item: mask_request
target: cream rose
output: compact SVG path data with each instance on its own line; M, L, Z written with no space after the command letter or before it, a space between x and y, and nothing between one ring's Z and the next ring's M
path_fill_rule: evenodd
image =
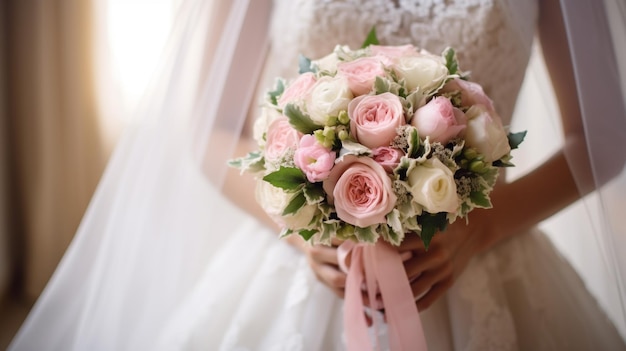
M350 128L352 135L356 138L358 142L370 148L374 148L382 146L389 146L390 142L395 138L397 128L405 124L404 110L402 104L397 96L391 93L384 93L379 95L368 95L360 96L351 101L348 107L348 115L350 119Z
M485 162L492 162L499 159L511 151L508 141L507 134L503 127L500 117L494 112L490 112L487 107L480 105L473 105L466 113L468 120L464 135L467 146L475 148L479 153L483 155Z
M282 213L289 203L293 195L292 193L286 193L283 189L276 187L265 181L258 181L255 194L257 201L268 215L280 226L284 228L297 229L306 229L316 213L317 209L317 205L310 205L306 204L294 214L283 216Z
M312 65L322 72L327 72L333 75L336 73L338 63L340 62L336 53L334 52L330 54L317 60L312 61Z
M269 107L263 107L261 110L261 114L255 121L253 127L253 138L259 145L263 146L267 142L263 139L268 130L268 126L277 119L285 117L273 108Z
M394 68L396 72L400 77L404 78L409 92L412 92L419 88L422 91L427 91L435 88L441 85L448 74L448 70L440 57L432 55L426 55L422 54L417 56L404 56L397 59Z
M346 79L340 76L334 77L326 76L319 79L311 89L306 101L306 108L309 115L314 122L320 125L326 125L329 117L338 115L340 111L347 109L349 103L353 96Z
M447 212L452 213L456 212L460 203L458 198L456 185L452 171L437 158L432 158L423 163L416 166L409 172L407 181L410 187L410 192L413 197L414 201L421 205L427 211L431 213Z
M359 157L347 154L332 170L329 176L323 183L323 187L328 196L329 203L334 204L338 217L345 222L362 228L381 223L386 223L386 215L394 208L397 198L393 191L392 182L382 166L369 157Z

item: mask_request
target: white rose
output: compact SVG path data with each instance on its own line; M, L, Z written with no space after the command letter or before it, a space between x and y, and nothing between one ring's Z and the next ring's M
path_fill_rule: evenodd
M490 113L486 106L480 105L474 105L465 113L468 120L465 132L465 138L467 146L475 148L478 152L484 156L484 162L492 162L499 159L511 151L508 141L507 134L503 127L499 116L494 113Z
M337 67L339 60L337 54L334 52L326 56L317 60L312 61L312 65L316 67L319 71L323 72L327 72L333 75L337 72Z
M403 56L398 58L394 68L397 74L405 80L407 88L410 92L414 91L418 88L422 91L427 91L440 86L448 74L448 70L442 61L440 57L429 55L421 55L417 56Z
M255 121L253 127L253 137L256 142L260 145L265 145L264 135L267 133L268 127L272 122L278 118L283 117L280 113L274 109L269 107L263 107L261 110L261 114Z
M275 187L266 181L258 180L256 190L256 200L270 217L278 224L283 227L293 229L299 229L308 228L311 221L317 210L317 206L306 204L294 214L283 216L282 214L294 194L285 192L282 188Z
M431 213L445 212L454 213L458 210L459 201L457 190L452 171L437 158L432 158L412 169L408 175L408 182L414 201L423 206L425 210Z
M339 77L332 77L326 76L319 79L313 87L309 96L306 102L307 111L312 120L319 125L326 125L328 120L329 116L337 116L341 110L347 110L348 104L353 97L352 93L345 78Z

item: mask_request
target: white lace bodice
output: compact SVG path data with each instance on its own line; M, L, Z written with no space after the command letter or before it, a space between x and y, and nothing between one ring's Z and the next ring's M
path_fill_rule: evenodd
M272 54L280 76L291 77L297 73L297 55L301 53L310 58L315 59L330 53L337 44L348 45L353 48L360 46L370 29L375 25L381 44L396 45L411 43L434 53L441 53L448 45L456 49L462 69L471 72L472 80L479 82L492 98L505 121L510 119L530 54L537 14L536 0L304 0L274 0L274 19L272 26Z

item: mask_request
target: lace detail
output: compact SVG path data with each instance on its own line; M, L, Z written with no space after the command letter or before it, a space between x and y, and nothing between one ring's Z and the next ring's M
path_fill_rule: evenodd
M372 26L376 26L379 39L384 44L397 45L411 43L435 53L440 53L449 45L457 50L462 69L472 71L472 79L482 84L486 91L491 96L504 120L509 122L530 54L537 12L536 1L476 0L372 0L364 2L359 0L275 0L275 13L277 20L272 24L273 55L278 64L278 75L291 77L296 74L297 55L301 53L311 58L318 58L332 51L336 44L345 44L355 48L359 46ZM515 11L522 11L522 17Z

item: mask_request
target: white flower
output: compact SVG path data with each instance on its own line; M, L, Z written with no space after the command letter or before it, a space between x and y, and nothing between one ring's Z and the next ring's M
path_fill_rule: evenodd
M353 97L352 93L345 78L339 77L332 77L326 76L319 79L313 87L310 95L306 102L307 111L312 120L319 125L327 125L329 116L337 116L341 110L347 110L348 104Z
M337 71L337 67L339 60L337 54L334 52L326 56L317 60L312 61L312 65L316 67L321 72L327 72L333 76Z
M440 212L456 213L459 205L459 199L457 195L457 190L452 171L437 158L433 158L417 165L409 172L407 181L409 186L409 192L412 194L414 201L423 206L425 210L433 214Z
M468 120L464 136L467 146L475 148L478 152L484 156L484 162L492 162L499 159L511 151L506 132L498 115L489 111L488 108L482 105L473 105L466 113Z
M306 204L294 214L283 216L282 214L284 210L289 203L294 194L285 192L283 189L276 187L264 180L257 181L256 194L257 201L269 216L278 224L283 227L293 229L301 229L308 228L311 221L317 210L317 206Z
M283 116L277 111L273 108L265 106L261 110L261 115L257 117L254 123L253 128L253 139L257 142L259 146L265 145L264 135L267 133L268 127L273 121Z
M412 92L419 88L421 92L429 91L440 86L448 75L448 70L440 57L432 55L420 55L418 56L403 56L398 58L394 68L397 74L401 77L405 79L407 89Z

